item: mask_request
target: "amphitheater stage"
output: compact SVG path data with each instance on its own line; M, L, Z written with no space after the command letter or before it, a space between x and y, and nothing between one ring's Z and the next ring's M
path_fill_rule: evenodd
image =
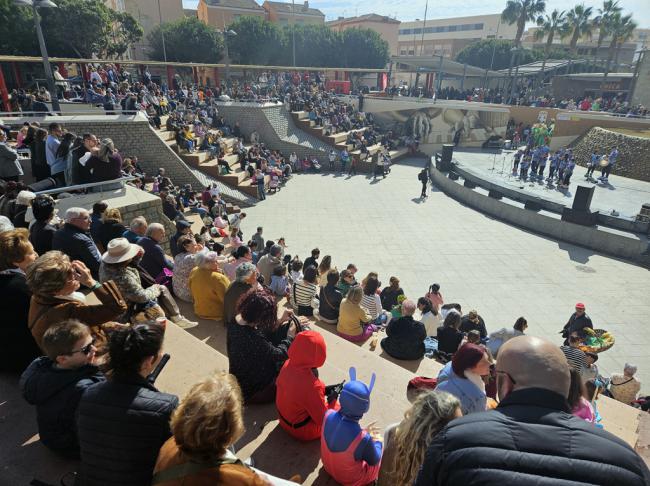
M454 161L458 163L457 170L466 179L485 182L481 186L487 189L501 190L504 196L515 198L523 202L535 199L548 203L545 207L552 211L561 212L562 206L571 208L577 185L596 187L591 205L591 210L610 217L613 210L618 213L619 225L611 221L603 221L604 225L610 223L614 227L633 230L632 226L625 228L624 221L633 222L643 204L650 203L650 183L611 174L607 185L586 180L586 167L576 166L569 188L565 190L547 186L545 182L522 182L512 174L514 150L504 150L499 152L469 148L454 149ZM599 176L601 172L597 171L594 175Z

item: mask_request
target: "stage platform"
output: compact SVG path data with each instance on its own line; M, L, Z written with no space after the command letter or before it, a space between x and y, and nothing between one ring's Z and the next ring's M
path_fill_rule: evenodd
M645 182L614 175L610 175L608 184L596 183L585 178L586 168L576 166L568 189L561 189L556 186L549 187L544 180L542 182L520 181L518 177L512 175L514 150L492 151L477 149L461 149L454 149L454 160L458 163L457 167L462 175L468 174L484 181L519 194L524 198L531 197L539 198L550 203L548 209L561 210L562 206L571 208L577 185L596 186L590 209L611 217L614 209L618 214L617 219L633 221L643 205L650 202L650 182ZM594 174L600 177L600 170ZM624 227L617 226L621 229L633 229ZM547 166L545 175L549 174Z

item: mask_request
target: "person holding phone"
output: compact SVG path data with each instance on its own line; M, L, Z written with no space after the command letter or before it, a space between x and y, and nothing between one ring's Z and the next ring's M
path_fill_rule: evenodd
M340 392L339 385L325 386L324 382L318 378L318 370L326 361L326 344L321 334L313 330L309 330L298 333L288 351L288 357L283 366L276 381L277 390L275 403L277 408L280 425L290 436L302 441L309 441L317 439L321 436L323 421L326 411L332 409L339 410L338 396Z

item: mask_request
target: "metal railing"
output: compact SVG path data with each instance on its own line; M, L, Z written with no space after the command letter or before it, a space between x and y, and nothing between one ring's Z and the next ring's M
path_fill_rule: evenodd
M120 183L122 188L124 187L125 183L134 180L139 179L139 177L133 176L128 176L117 179L90 183L67 186L35 192L36 195L45 194L59 194L59 193L75 191L89 188L98 187L104 186L112 184Z

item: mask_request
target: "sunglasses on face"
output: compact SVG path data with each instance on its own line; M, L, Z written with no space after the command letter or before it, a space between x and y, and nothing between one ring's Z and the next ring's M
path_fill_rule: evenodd
M90 343L77 350L74 350L69 353L69 355L73 355L80 352L87 356L88 355L90 354L93 349L93 347L95 343L95 339L93 338Z

